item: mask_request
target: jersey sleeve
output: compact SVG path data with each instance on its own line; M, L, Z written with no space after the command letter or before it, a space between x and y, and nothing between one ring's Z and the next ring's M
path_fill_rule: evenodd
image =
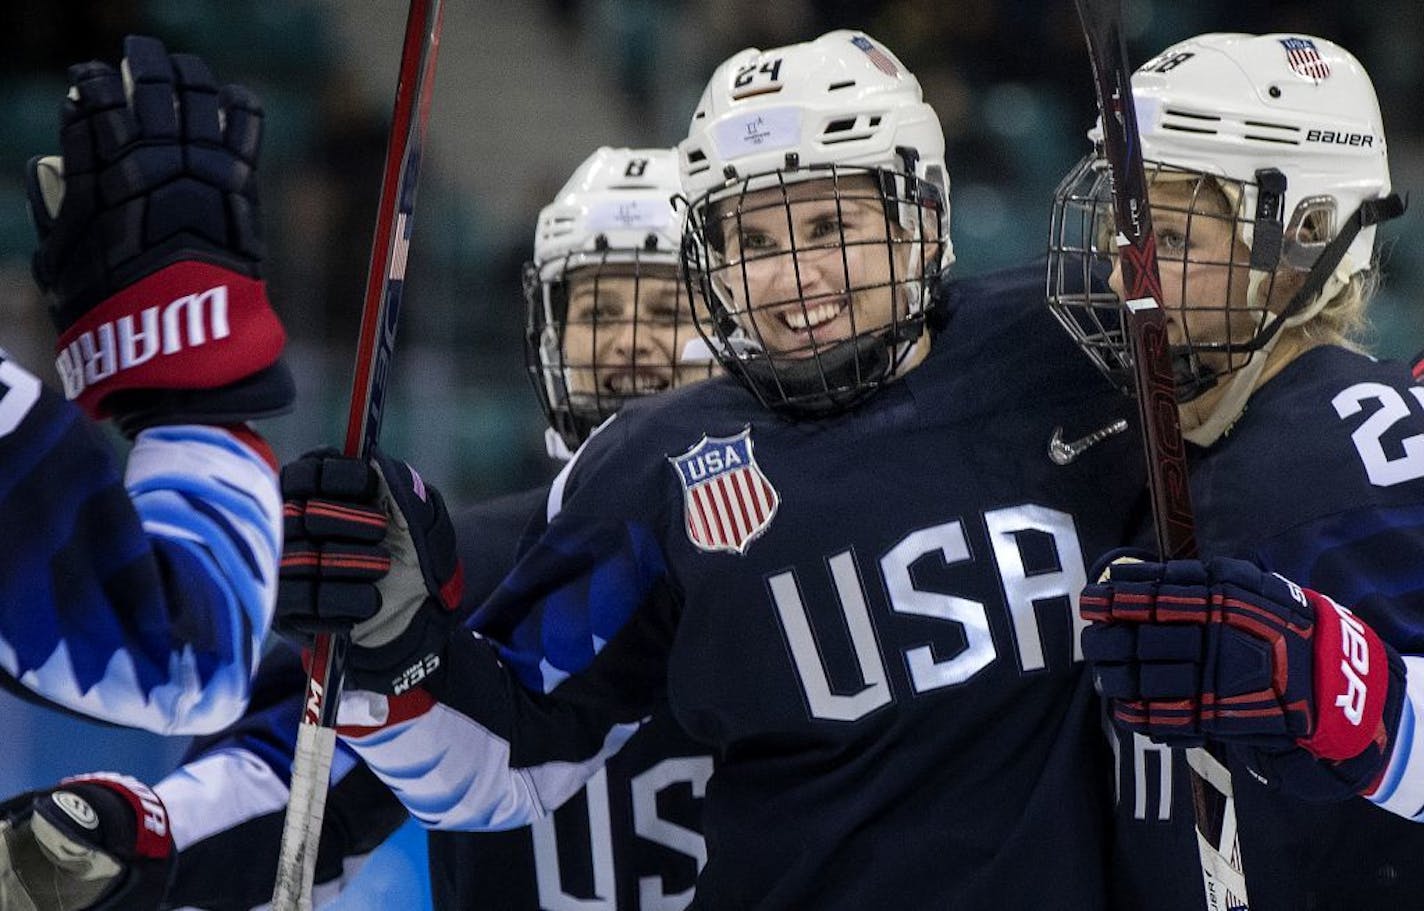
M1257 555L1261 565L1326 594L1355 612L1403 656L1406 669L1406 692L1398 734L1385 773L1367 799L1398 815L1424 822L1424 504L1368 505L1293 529L1262 544Z
M106 438L79 410L10 361L0 359L0 507L13 534L0 553L0 671L24 689L50 703L100 720L166 734L214 732L238 718L246 704L251 676L272 615L281 542L281 506L276 473L265 444L249 431L192 425L157 427L138 434L124 475Z
M457 635L450 643L441 672L422 688L389 699L369 693L343 693L340 722L343 737L425 826L448 829L495 830L527 825L549 813L579 789L625 743L665 697L666 657L675 627L675 599L659 539L657 511L636 467L627 470L617 459L620 438L615 421L589 443L553 484L541 533L529 537L520 559L472 620L481 633ZM643 490L642 496L622 495L631 488Z
M295 651L279 644L265 657L255 679L250 709L239 722L220 734L195 741L184 764L155 787L167 807L177 853L175 873L165 896L168 906L242 910L266 906L273 892L306 675ZM331 785L323 821L315 878L317 902L336 897L373 851L405 821L407 814L388 789L341 744L333 759Z
M182 766L155 787L167 806L178 852L175 874L165 897L170 906L228 909L257 908L271 901L307 675L295 650L282 643L270 648L254 679L247 713L229 729L194 741ZM374 849L404 823L408 813L391 792L345 745L337 744L314 878L317 903L336 897ZM467 617L497 585L514 561L517 545L533 511L542 511L548 490L506 496L459 512L454 517L467 581L461 611ZM234 865L232 857L242 855L250 861Z

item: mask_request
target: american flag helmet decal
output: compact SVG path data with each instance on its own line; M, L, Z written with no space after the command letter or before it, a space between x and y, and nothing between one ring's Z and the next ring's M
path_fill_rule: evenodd
M863 35L856 35L850 39L851 43L866 54L872 63L882 72L888 76L895 77L899 72L894 62L884 51Z
M684 489L684 521L689 539L698 549L709 552L723 551L744 554L751 543L768 528L779 506L780 496L756 463L749 427L734 436L722 438L705 436L683 454L669 458Z
M1280 38L1280 42L1285 49L1287 58L1293 71L1305 77L1319 82L1329 77L1331 73L1329 65L1321 56L1313 40L1301 37Z

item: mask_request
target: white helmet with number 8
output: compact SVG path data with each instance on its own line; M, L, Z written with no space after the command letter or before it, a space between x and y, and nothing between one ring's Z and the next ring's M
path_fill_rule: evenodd
M533 260L525 266L524 281L527 308L526 349L528 368L551 427L566 447L575 449L596 425L618 410L628 398L659 392L684 382L708 377L712 364L696 331L679 271L680 218L671 201L681 191L676 154L670 149L601 148L583 162L537 219Z

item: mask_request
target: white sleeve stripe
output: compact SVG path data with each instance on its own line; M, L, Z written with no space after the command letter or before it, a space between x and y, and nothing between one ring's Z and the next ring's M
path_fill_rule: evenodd
M587 440L573 453L568 458L566 463L552 482L546 503L546 521L552 522L555 517L561 510L566 484L576 462L594 436L605 429L619 415L615 412L592 430Z
M508 829L530 824L569 798L627 741L637 726L627 724L611 728L598 754L581 763L557 762L527 769L510 768L511 744L476 721L439 702L423 714L361 737L344 739L396 794L412 815L430 828L484 831Z
M564 491L568 478L576 462L578 453L583 451L582 446L559 472L551 483L546 505L546 521L552 522L561 509Z
M1406 694L1400 724L1391 756L1381 783L1369 799L1386 810L1417 821L1424 821L1424 657L1404 656L1403 661L1406 668Z
M186 850L202 840L246 822L285 809L289 796L288 788L269 766L249 751L238 748L228 748L206 754L180 767L156 785L155 789L168 811L170 826L178 852Z

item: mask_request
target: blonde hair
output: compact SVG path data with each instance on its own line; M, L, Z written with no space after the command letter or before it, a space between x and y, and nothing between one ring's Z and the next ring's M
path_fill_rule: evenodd
M1313 317L1298 326L1287 328L1283 332L1298 334L1303 340L1313 344L1333 344L1363 353L1367 347L1365 338L1370 328L1367 310L1381 283L1379 268L1370 268L1353 274L1342 288L1331 297Z

